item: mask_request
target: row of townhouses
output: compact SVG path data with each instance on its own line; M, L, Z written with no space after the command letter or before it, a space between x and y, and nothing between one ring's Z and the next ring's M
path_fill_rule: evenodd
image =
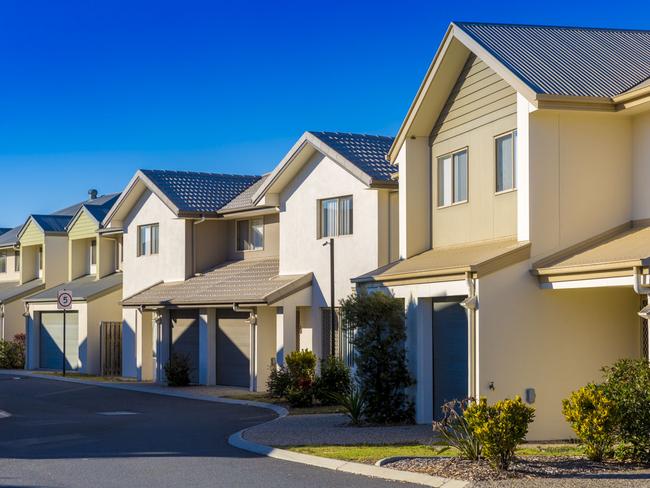
M163 365L175 351L191 357L194 383L264 389L269 371L291 351L307 347L323 358L333 352L348 360L347 336L330 318L330 308L354 291L387 292L403 299L407 320L409 365L417 382L412 390L418 423L427 423L439 416L441 404L452 398L487 397L489 401L519 395L537 408L530 439L564 439L571 434L561 415L561 400L572 390L599 377L600 368L622 358L649 357L647 296L650 292L650 84L650 32L640 31L467 23L451 24L395 138L330 132L306 132L270 173L258 176L139 170L120 194L100 196L49 215L31 215L23 225L0 235L0 312L3 338L25 330L28 344L27 368L57 368L62 360L62 317L55 304L58 289L73 291L73 311L67 315L66 360L70 368L93 374L101 373L102 341L100 323L121 322L121 375L142 380L164 381ZM330 242L334 243L334 291L331 286Z

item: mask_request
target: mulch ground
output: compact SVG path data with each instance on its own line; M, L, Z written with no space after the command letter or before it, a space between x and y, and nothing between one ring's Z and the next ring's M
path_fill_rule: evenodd
M399 460L385 466L390 468L423 473L431 475L470 481L492 481L546 479L564 479L569 478L596 479L600 478L611 479L619 476L626 479L634 478L636 486L650 486L650 466L627 463L605 462L593 462L584 458L574 457L525 456L515 459L509 471L499 471L494 469L485 461L477 462L451 457L414 458Z

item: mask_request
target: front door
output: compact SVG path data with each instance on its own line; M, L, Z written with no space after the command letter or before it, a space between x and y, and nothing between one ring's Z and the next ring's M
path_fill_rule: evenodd
M468 331L467 312L460 304L460 298L452 301L438 301L434 299L433 306L433 403L434 410L433 415L435 420L440 420L442 416L441 406L452 400L464 400L468 395Z

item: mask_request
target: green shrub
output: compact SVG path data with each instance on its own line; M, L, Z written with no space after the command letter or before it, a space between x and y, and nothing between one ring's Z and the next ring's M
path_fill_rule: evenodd
M467 399L462 401L454 400L447 403L442 406L443 417L441 421L433 421L433 430L437 432L448 445L457 449L459 453L460 457L471 460L480 460L482 448L481 443L470 427L464 413L473 400Z
M406 335L404 306L402 300L379 293L352 295L341 301L341 312L346 329L354 331L352 342L355 353L355 375L366 400L366 419L373 423L414 422L414 407L405 390L414 383L407 366L405 345Z
M623 444L619 452L623 452L630 459L642 462L650 462L650 364L645 360L635 360L625 359L619 361L612 366L603 369L605 380L603 384L603 390L605 395L612 403L618 433Z
M330 356L321 362L320 375L316 380L314 384L314 395L319 402L324 405L330 405L338 403L334 396L347 393L351 385L349 369L342 360L334 356Z
M23 369L25 365L25 334L16 334L13 340L9 341L5 340L0 340L0 369Z
M331 395L335 402L342 406L346 410L346 414L350 420L350 425L358 426L362 424L366 409L366 399L362 390L355 385L351 385L345 392Z
M289 354L285 358L290 384L286 392L286 397L290 405L294 407L307 407L313 404L315 371L317 360L316 356L312 351L306 350L296 351Z
M189 355L182 355L174 353L169 361L164 366L164 370L166 377L168 386L187 386L190 382L190 371L191 371Z
M588 384L588 385L572 393L569 398L563 400L563 413L579 440L584 444L587 457L594 461L600 461L611 454L616 440L616 425L613 404L606 396L603 385Z
M516 447L525 439L529 424L534 420L534 408L525 405L519 396L512 399L507 399L491 405L487 405L487 401L484 397L477 403L470 404L463 414L471 430L482 445L483 454L495 468L504 470L508 469L514 457Z
M274 362L271 366L271 370L267 382L267 390L272 397L281 398L286 396L291 384L291 379L287 368L282 366L278 367Z

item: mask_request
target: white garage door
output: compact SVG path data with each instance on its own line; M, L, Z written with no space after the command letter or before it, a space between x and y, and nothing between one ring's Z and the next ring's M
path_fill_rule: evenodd
M248 321L248 314L229 311L219 311L218 320L216 361L217 365L217 384L221 385L249 387L250 382L250 325Z
M39 346L40 364L40 368L51 369L61 369L63 357L63 312L42 312L40 321L39 334L40 342ZM79 365L79 359L78 355L79 351L78 330L78 312L66 312L66 369L78 369Z

